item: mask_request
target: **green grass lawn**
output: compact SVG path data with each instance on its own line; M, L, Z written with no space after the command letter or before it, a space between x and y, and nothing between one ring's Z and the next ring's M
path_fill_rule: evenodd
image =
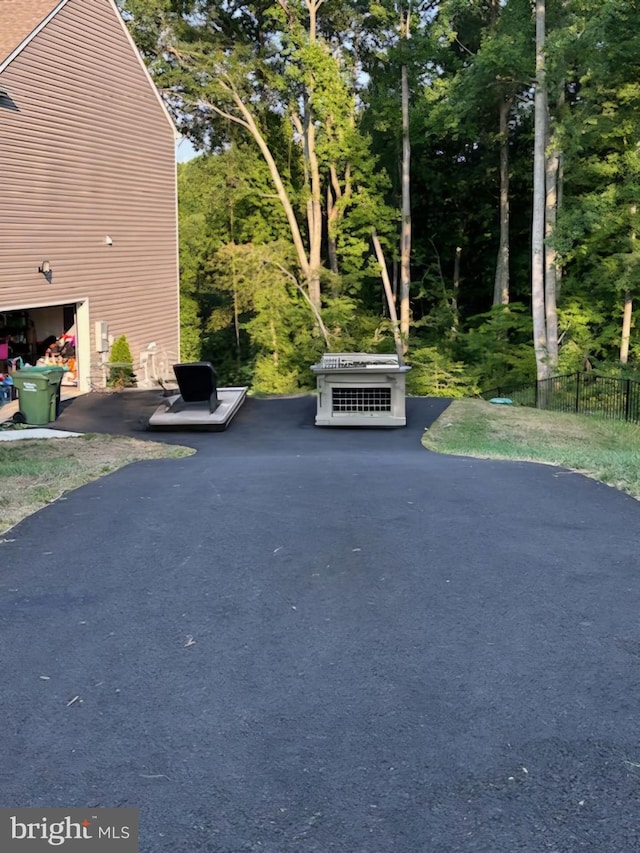
M188 448L118 436L86 434L80 437L49 439L26 439L15 441L0 442L0 534L4 533L21 520L49 503L61 498L63 494L132 462L157 458L174 458L190 455L195 452Z
M546 412L526 407L493 405L481 400L456 400L424 434L423 444L427 449L443 453L484 458L540 462L562 466L579 472L624 491L640 500L640 426L588 416Z

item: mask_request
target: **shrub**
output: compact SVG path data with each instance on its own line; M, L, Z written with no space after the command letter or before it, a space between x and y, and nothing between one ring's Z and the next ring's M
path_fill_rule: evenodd
M123 334L112 344L109 360L110 368L107 383L108 387L115 388L136 387L136 378L133 369L133 359L128 341Z
M470 396L477 393L478 389L470 376L467 366L462 362L456 361L440 351L435 347L423 346L410 351L406 362L413 368L407 375L407 393L423 396L456 397Z

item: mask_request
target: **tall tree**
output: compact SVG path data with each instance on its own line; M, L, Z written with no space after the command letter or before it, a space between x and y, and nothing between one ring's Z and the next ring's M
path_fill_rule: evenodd
M640 34L637 25L640 15L640 3L636 0L584 0L579 4L573 4L572 37L563 47L568 57L567 104L559 130L565 162L565 199L560 213L554 246L558 251L563 267L563 293L588 317L593 337L591 357L617 360L626 365L632 352L633 308L640 278L640 259L636 236L638 229L638 201L640 195Z
M131 17L131 26L147 56L150 67L187 133L214 151L228 144L230 126L243 129L254 142L268 167L274 188L287 220L298 266L314 308L320 309L325 244L329 246L329 266L335 274L339 269L338 222L348 208L360 203L355 187L362 187L372 198L382 186L364 137L358 132L359 114L357 100L359 66L353 50L358 40L359 17L341 0L328 4L321 0L260 0L240 5L210 0L187 0L178 4L165 0L127 0L124 4ZM274 136L289 136L290 151L298 156L302 165L299 182L290 170L291 158L279 157L273 146ZM381 197L378 218L386 218ZM155 28L155 43L148 34Z
M498 254L495 273L493 305L505 305L509 303L509 295L510 267L509 263L510 249L510 236L509 232L510 222L509 163L509 116L513 99L503 95L499 104L499 136L500 140L499 169L499 225L500 229Z
M529 92L534 53L528 40L531 24L529 0L445 0L440 6L440 17L443 36L451 41L451 51L458 56L458 65L442 93L449 102L452 115L448 122L456 134L463 134L477 145L489 145L497 152L498 240L498 246L493 283L493 305L504 305L510 301L510 158L513 132L522 122L530 100Z
M402 207L400 253L400 328L403 339L403 348L405 355L408 348L410 321L411 254L411 215L410 170L411 149L409 117L410 113L408 71L406 59L401 63L401 101L402 123L402 163L401 167ZM399 26L401 41L401 50L405 50L410 37L411 17L410 6L406 11L400 3L400 17Z
M547 379L555 373L557 366L557 325L554 343L552 341L556 319L555 289L545 279L545 228L546 198L546 178L547 168L546 151L548 119L548 107L545 48L546 38L546 0L535 0L536 56L536 69L534 107L535 120L533 174L532 250L532 263L531 282L534 347L538 380Z
M404 354L408 351L411 322L412 244L411 155L412 141L411 124L413 112L412 99L421 92L431 63L428 49L431 25L437 3L433 0L418 0L412 3L405 0L382 0L375 4L363 4L370 10L365 17L366 28L362 46L363 70L369 78L366 95L369 106L364 121L375 137L380 150L385 152L384 160L393 179L393 193L398 209L399 234L398 247L393 253L394 267L393 293L398 295L400 324Z

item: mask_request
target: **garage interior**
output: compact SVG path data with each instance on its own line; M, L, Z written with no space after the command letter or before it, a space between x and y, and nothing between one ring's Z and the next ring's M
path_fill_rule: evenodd
M66 368L62 384L69 387L78 387L77 328L77 313L75 304L60 305L0 311L0 374L25 366L37 366L56 365Z

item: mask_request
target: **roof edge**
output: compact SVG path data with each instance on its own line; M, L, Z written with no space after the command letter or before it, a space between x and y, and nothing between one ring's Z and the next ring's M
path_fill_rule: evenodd
M0 64L0 74L4 71L9 64L13 61L32 40L68 2L68 0L61 0L49 13L13 50Z
M121 26L142 69L145 74L155 96L162 109L173 132L176 141L181 137L175 124L174 120L161 97L157 87L151 76L114 0L107 0ZM0 64L0 75L7 67L24 49L32 40L70 0L60 0L47 16L28 34Z
M176 142L180 137L175 122L172 116L163 100L157 87L131 34L128 29L124 20L116 4L115 0L108 0L114 11L138 61L170 125Z

